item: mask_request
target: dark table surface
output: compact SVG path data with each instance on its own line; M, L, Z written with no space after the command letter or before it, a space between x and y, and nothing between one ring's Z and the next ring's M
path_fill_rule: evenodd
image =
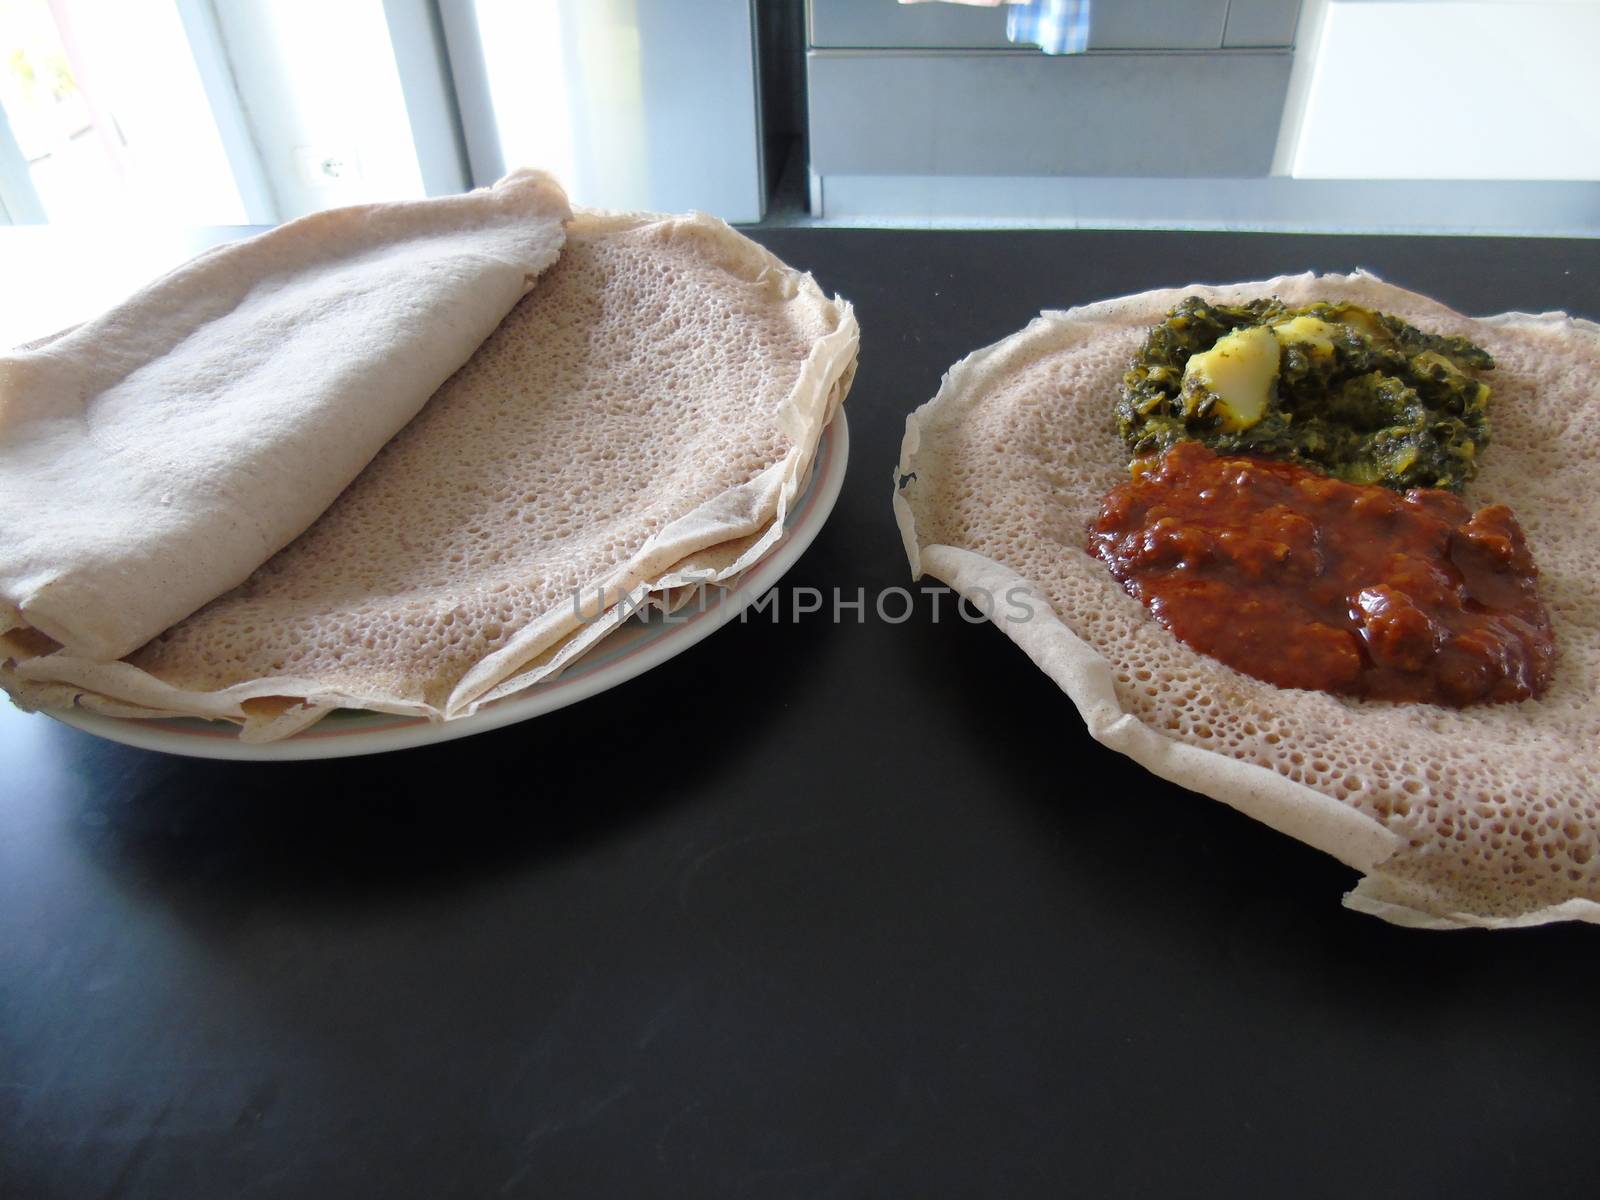
M998 632L920 607L907 624L820 616L732 625L648 675L578 705L499 732L376 758L284 765L226 765L128 749L0 704L0 1195L8 1197L1178 1195L1593 1195L1589 1140L1600 1121L1600 930L1570 925L1496 934L1407 932L1339 907L1351 871L1210 801L1159 781L1088 739L1069 701ZM888 501L903 419L958 357L1020 327L1036 311L1162 285L1362 266L1470 312L1558 309L1600 318L1600 242L1085 232L988 233L786 230L755 236L855 304L863 332L848 482L826 530L781 586L867 591L910 583ZM71 257L71 234L25 245Z

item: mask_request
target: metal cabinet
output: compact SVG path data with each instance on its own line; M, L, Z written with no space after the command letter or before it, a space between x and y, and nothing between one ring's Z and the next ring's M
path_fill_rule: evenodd
M1148 49L1214 49L1224 47L1291 46L1301 0L1103 0L1092 8L1089 50ZM956 49L1008 48L1005 7L982 8L956 4L900 4L895 0L810 0L810 43L814 48L861 49L949 48Z
M1044 55L899 52L885 55L857 54L813 55L810 64L811 164L819 175L1067 175L1236 177L1267 174L1272 162L1290 66L1288 54L1131 54L1049 57Z
M990 195L1002 179L1084 178L1234 179L1265 176L1271 169L1290 74L1299 0L1102 0L1092 6L1088 53L1052 56L1007 42L1005 9L944 4L901 5L892 0L809 0L808 99L813 211L826 217L827 178L849 178L858 196L861 181L940 180L943 201L961 207L962 180L983 181Z
M1228 8L1222 45L1227 48L1270 47L1289 47L1294 44L1300 12L1300 0L1230 0Z

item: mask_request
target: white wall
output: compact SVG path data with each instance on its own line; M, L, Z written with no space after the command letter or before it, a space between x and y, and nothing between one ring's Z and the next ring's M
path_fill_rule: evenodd
M444 0L443 10L456 82L463 94L463 120L477 184L503 169L529 165L554 171L576 203L605 208L680 211L696 208L738 222L760 217L763 194L751 0Z
M554 173L575 198L577 184L563 40L564 25L561 0L478 0L474 7L491 112L485 115L495 129L497 156L481 166L486 173L498 174L515 167L534 167ZM597 205L602 202L589 198L583 202Z
M1306 179L1600 180L1600 4L1592 0L1515 0L1376 2L1331 1L1326 7L1310 80L1291 162L1292 175Z
M421 198L425 189L381 0L217 0L216 13L245 114L282 220L331 206L375 200Z

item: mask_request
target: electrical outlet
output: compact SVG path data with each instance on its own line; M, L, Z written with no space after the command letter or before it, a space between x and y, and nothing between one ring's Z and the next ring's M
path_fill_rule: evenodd
M295 146L294 153L297 173L302 183L309 187L329 189L347 185L360 179L362 174L360 161L353 148L345 146L324 146Z

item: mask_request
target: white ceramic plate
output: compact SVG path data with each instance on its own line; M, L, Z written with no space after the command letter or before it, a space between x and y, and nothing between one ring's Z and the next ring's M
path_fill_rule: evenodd
M818 534L836 502L845 475L849 449L848 428L842 409L822 435L809 484L787 519L785 533L776 546L731 589L710 588L671 618L658 613L633 617L559 677L484 706L475 715L448 722L359 711L335 711L301 734L270 744L241 743L234 724L193 719L120 719L78 710L45 710L51 717L88 732L133 746L201 757L242 760L299 760L354 756L401 749L457 738L526 720L612 688L674 657L737 617L792 567Z

